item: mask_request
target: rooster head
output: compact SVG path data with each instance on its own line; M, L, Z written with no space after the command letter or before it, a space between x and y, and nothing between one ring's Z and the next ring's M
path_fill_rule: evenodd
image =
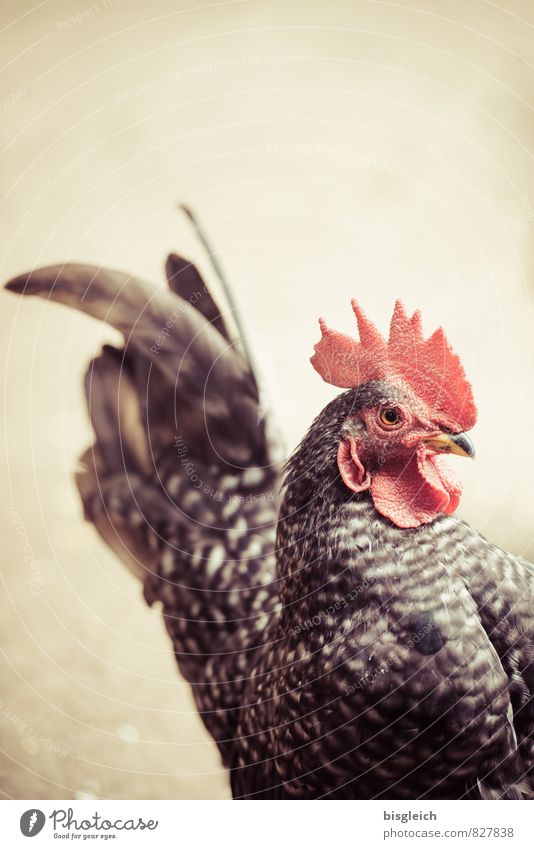
M331 329L320 319L322 336L311 359L312 365L325 381L336 386L356 391L353 406L340 431L337 458L339 472L346 487L355 492L368 490L377 511L401 528L414 528L431 521L440 513L453 513L458 506L462 486L444 460L444 454L453 453L474 458L474 447L466 433L476 422L476 409L471 388L459 358L452 350L441 327L426 340L423 335L419 311L409 318L400 300L396 303L387 341L353 300L352 304L358 325L359 341Z

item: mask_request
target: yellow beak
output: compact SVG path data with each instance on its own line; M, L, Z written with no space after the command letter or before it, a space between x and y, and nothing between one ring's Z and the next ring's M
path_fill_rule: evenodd
M423 440L424 444L439 453L449 453L467 457L474 459L476 455L475 449L471 440L465 433L451 434L443 433Z

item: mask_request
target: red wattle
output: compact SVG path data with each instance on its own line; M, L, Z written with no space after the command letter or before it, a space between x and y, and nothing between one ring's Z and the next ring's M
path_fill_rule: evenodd
M459 504L461 489L459 482L440 456L427 454L422 445L410 458L391 462L372 476L370 491L376 509L397 526L403 528L414 528L431 521L440 513L452 514Z
M376 510L400 528L415 528L434 520L439 513L452 514L458 507L462 490L460 483L441 455L429 454L424 446L420 445L410 456L393 460L372 475L365 469L358 455L358 446L356 440L352 438L339 443L337 459L339 471L346 486L354 492L360 492L369 489Z
M446 490L449 495L449 504L447 508L442 511L449 515L454 513L459 505L462 492L462 484L452 469L448 465L444 456L440 455L435 455L428 458L428 461L432 463L436 470L442 485Z

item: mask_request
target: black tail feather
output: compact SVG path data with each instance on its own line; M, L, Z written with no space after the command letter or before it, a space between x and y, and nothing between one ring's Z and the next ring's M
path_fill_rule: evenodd
M169 286L172 291L196 308L206 319L225 339L230 340L230 335L217 305L195 265L172 252L167 259L165 268Z
M178 430L193 448L199 443L206 452L204 459L230 466L264 465L269 460L263 423L258 414L258 389L247 360L206 319L200 309L201 300L194 306L171 291L153 288L140 279L123 273L86 265L68 264L39 269L12 279L5 288L16 293L56 300L110 324L123 333L125 340L125 358L130 364L130 373L136 384L142 410L148 408L147 387L151 384L151 397L156 407L158 398L165 398L165 434ZM216 308L207 289L198 277L205 295L204 308L209 304L212 313ZM151 445L151 451L159 452L163 446L160 438L158 445Z

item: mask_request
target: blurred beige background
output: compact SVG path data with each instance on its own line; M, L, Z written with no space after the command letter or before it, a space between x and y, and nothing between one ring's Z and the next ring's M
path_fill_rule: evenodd
M334 390L322 384L308 364L320 313L336 328L351 330L350 297L355 295L384 329L397 296L411 308L421 307L428 332L442 321L474 384L481 416L475 434L478 462L455 464L466 485L460 513L503 547L534 558L534 366L533 362L534 110L534 9L528 0L435 2L236 0L225 2L111 0L28 3L4 0L1 15L1 120L0 279L32 267L65 260L93 262L135 272L161 286L163 257L172 249L191 257L210 275L205 258L174 203L184 199L200 213L228 271L288 443L292 447ZM0 789L5 797L225 798L229 789L217 755L198 719L187 687L179 680L158 613L145 608L137 585L83 521L71 479L76 457L90 438L80 383L86 361L112 333L59 307L2 295L1 343L5 385L2 511L0 751Z

